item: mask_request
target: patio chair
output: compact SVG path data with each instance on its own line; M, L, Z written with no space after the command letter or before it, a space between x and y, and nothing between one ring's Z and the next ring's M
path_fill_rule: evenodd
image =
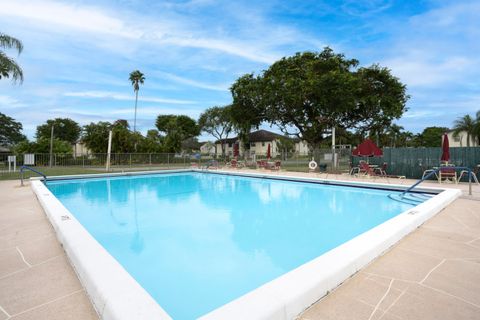
M359 172L358 174L366 176L373 176L377 175L375 173L369 165L368 163L364 162L360 162L359 165Z
M377 167L372 170L376 173L374 174L385 176L388 174L386 172L388 164L385 162L384 162L381 167Z
M210 160L205 166L205 169L219 169L219 166L218 161L214 160Z
M452 178L452 182L458 183L457 174L455 167L450 167L442 166L444 167L440 167L438 177L439 183L441 183L443 178L445 178L445 181L447 181Z
M228 166L231 168L238 168L238 161L234 159L232 159L229 164Z
M257 167L262 168L266 168L267 164L267 161L262 160L258 160L260 161L257 161Z
M281 161L276 161L273 163L268 164L268 169L273 170L280 170L281 165Z

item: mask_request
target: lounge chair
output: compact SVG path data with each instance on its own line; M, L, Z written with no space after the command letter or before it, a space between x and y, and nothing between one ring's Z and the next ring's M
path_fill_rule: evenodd
M267 166L264 168L267 168L271 170L280 170L281 166L281 161L276 161L273 163L267 163Z

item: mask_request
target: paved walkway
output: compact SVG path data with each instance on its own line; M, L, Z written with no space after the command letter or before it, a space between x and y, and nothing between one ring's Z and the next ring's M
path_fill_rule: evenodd
M300 320L333 319L385 320L406 319L438 320L445 319L480 319L480 186L474 186L473 198L466 196L458 200L404 239L387 253L348 280L333 292L315 304L300 316ZM55 236L54 231L30 188L26 187L20 188L18 181L0 181L0 320L9 319L60 319L94 319L98 318ZM289 175L326 177L322 175L280 172ZM462 189L466 195L468 185L447 185ZM353 179L350 177L329 175L330 179ZM413 181L401 181L405 185L410 185ZM426 185L438 187L438 182ZM395 179L390 179L389 183L398 183ZM388 182L378 178L376 182Z
M459 199L401 241L388 252L351 278L330 294L315 304L300 316L300 320L339 320L346 319L371 320L375 319L394 320L406 319L433 320L447 320L480 319L480 201L475 200Z
M26 187L19 187L19 181L0 181L0 320L8 319L17 320L86 320L98 318L85 292L55 236L55 232L30 188Z

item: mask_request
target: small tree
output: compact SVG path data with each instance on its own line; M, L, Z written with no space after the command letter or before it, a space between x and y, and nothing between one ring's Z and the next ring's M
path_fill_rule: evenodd
M221 142L222 156L224 159L225 155L225 142L231 132L232 132L233 126L231 115L231 107L229 106L219 107L215 106L207 109L200 116L198 122L201 131L208 133L214 137Z
M12 118L0 112L0 146L11 146L16 144L27 139L22 133L23 128L21 123L16 121Z
M49 120L44 124L37 127L36 132L36 139L45 138L50 139L51 135L51 129L54 125L54 137L60 140L65 141L71 144L75 144L78 140L80 136L81 132L81 128L78 123L71 119L67 118L57 118Z
M418 135L417 140L417 146L420 147L440 147L442 142L442 138L443 134L449 130L448 128L444 127L428 127L424 129L422 133Z
M109 122L101 122L95 123L91 122L93 123L83 126L82 141L87 147L90 150L94 153L107 153L109 131L110 131L112 124Z
M181 151L181 144L184 140L198 136L200 132L199 128L195 120L185 115L158 115L156 122L156 126L159 131L165 133L164 147L166 152L177 152Z
M42 137L33 142L28 142L30 141L25 140L16 145L14 149L15 153L19 154L28 153L43 153L45 154L50 152L50 139ZM60 154L67 154L72 153L72 146L68 142L58 139L53 139L53 153Z

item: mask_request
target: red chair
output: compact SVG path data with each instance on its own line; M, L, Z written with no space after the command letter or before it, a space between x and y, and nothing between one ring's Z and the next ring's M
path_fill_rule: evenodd
M369 164L365 162L361 162L359 165L359 173L362 174L366 175L375 176L376 175L372 169L373 168L370 168Z
M458 183L456 170L455 167L440 167L439 172L439 181L441 184L442 179L445 179L445 181L451 178L453 182Z

